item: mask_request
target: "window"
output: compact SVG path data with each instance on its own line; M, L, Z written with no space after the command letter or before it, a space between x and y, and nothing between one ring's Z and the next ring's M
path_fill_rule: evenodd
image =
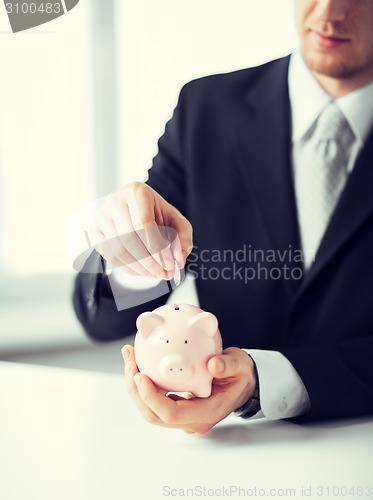
M22 343L56 338L56 333L73 332L75 336L80 330L71 307L71 290L75 274L68 250L65 228L67 216L81 206L103 194L102 189L114 189L116 171L115 156L115 121L113 114L115 103L113 0L81 2L66 15L31 30L15 34L11 32L5 9L0 6L0 24L2 48L2 75L0 83L0 305L0 347Z

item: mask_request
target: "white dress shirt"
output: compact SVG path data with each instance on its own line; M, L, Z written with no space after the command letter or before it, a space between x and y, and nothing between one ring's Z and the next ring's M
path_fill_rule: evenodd
M307 391L295 368L285 356L276 351L249 349L244 349L255 361L259 379L261 411L251 418L265 417L272 420L295 417L305 413L309 407L310 403ZM294 173L300 160L302 146L309 137L309 131L322 110L333 98L323 90L305 64L299 51L291 55L288 77L289 93L291 107L292 129L292 160ZM335 100L348 121L356 137L355 143L352 149L348 170L350 173L354 166L358 153L363 146L373 122L373 82L371 84ZM148 278L137 278L126 276L121 270L114 270L111 277L128 289L156 286L161 280Z

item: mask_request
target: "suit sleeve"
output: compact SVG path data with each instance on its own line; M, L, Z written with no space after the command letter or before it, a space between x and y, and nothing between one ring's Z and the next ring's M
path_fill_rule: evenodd
M77 316L88 336L97 341L109 341L126 337L136 332L135 322L138 315L145 311L150 311L161 306L166 302L169 294L164 291L165 282L161 283L152 293L153 299L149 300L149 296L145 290L142 298L137 291L127 290L127 296L129 303L137 303L138 305L118 311L108 279L102 271L103 266L101 257L94 251L87 260L86 269L79 273L75 281L73 296L73 304ZM183 162L184 155L183 151L184 147L182 141L184 116L184 88L180 94L179 101L172 118L166 125L165 133L158 142L158 153L149 172L147 183L169 202L183 213L187 218L186 203L186 183ZM134 293L138 293L135 301Z
M365 336L323 345L304 345L280 350L288 359L297 371L307 390L310 401L309 411L304 415L294 420L301 423L326 419L359 417L373 414L373 336Z

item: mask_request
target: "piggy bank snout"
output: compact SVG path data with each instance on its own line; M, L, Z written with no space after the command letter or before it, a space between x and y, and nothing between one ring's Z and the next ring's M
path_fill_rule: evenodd
M160 369L162 374L166 379L174 381L182 381L186 380L192 376L194 371L193 364L183 356L178 354L175 354L164 357L160 365Z

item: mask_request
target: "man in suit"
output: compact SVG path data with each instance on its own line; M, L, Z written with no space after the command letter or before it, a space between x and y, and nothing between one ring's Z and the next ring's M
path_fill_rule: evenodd
M152 423L203 434L233 411L246 418L261 414L272 419L289 418L302 422L373 414L373 154L373 3L369 0L295 0L296 19L300 40L300 52L258 67L192 81L183 88L173 116L167 126L146 184L134 183L108 197L98 216L92 235L103 258L115 268L111 277L99 272L102 258L95 253L87 260L88 269L77 277L74 299L76 312L91 337L107 341L134 333L136 316L145 310L151 310L165 303L164 279L173 280L174 259L194 273L201 308L217 315L225 348L222 355L211 358L207 366L215 378L211 398L173 401L157 391L149 379L138 372L132 347L123 348L127 387L142 415ZM152 238L158 226L172 227L179 237L171 249L164 248L162 257L149 251L151 245L140 235L144 227L152 229ZM111 287L122 289L124 301L137 296L134 307L117 311ZM152 285L130 292L139 275L148 277ZM115 237L132 231L132 241Z

